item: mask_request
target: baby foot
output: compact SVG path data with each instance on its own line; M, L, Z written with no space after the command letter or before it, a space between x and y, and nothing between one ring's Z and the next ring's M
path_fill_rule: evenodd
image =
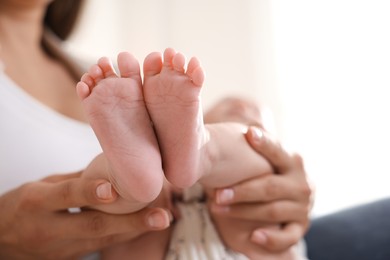
M188 64L186 71L185 68L185 58L181 53L177 53L172 49L166 49L164 53L164 59L163 61L160 53L152 53L147 56L144 62L144 95L147 108L154 125L160 148L163 164L164 171L167 178L174 185L182 188L190 186L198 180L203 174L203 169L201 169L202 151L202 146L206 143L207 135L203 122L200 98L200 93L204 78L204 73L197 58L192 58Z
M163 180L163 176L161 164L161 158L157 142L145 104L143 97L139 63L130 53L120 53L118 57L119 77L108 58L101 58L96 65L92 66L88 73L84 74L77 86L77 92L81 100L90 123L101 145L109 165L109 178L120 196L127 200L135 200L141 202L149 202L155 199L161 191Z

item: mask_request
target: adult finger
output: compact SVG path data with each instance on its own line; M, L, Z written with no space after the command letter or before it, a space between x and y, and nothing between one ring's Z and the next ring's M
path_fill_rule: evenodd
M42 179L40 181L53 183L66 180L80 177L82 172L81 171L79 172L67 174L57 174L48 176Z
M66 248L70 248L74 253L64 259L83 259L87 252L98 252L105 248L123 242L130 241L135 238L126 234L119 234L117 235L111 235L106 237L102 237L89 239L83 239L75 240L70 243L66 246L59 248L59 250L63 250ZM67 252L63 252L61 255L67 256Z
M116 199L117 195L110 183L103 179L97 180L89 180L81 178L73 178L71 179L55 183L39 182L34 182L24 185L23 190L24 190L22 200L24 205L33 209L35 206L37 210L45 209L48 210L65 210L69 208L74 208L109 203Z
M246 136L247 140L254 150L258 152L266 158L276 170L276 173L283 173L293 167L293 161L291 156L279 143L272 139L262 131L258 128L253 126L248 129Z
M123 233L125 234L110 235L105 237L90 239L78 240L80 241L76 245L72 244L72 248L80 252L96 252L109 246L124 242L132 243L132 240L138 238L136 237L135 237L131 234ZM171 232L170 228L165 230L153 231L151 232Z
M56 235L60 235L64 238L75 239L86 239L107 237L112 235L125 234L129 237L134 238L148 231L159 230L165 229L169 226L172 219L171 215L167 210L160 208L148 208L137 212L128 214L109 214L97 211L87 211L76 214L63 214L62 219L57 221L57 231Z
M221 206L214 204L211 205L211 210L216 214L220 214L226 216L243 220L253 221L257 221L269 223L277 223L295 221L302 221L309 213L309 207L305 207L298 203L286 200L282 200L284 201L280 201L262 204L240 204L229 206Z
M292 222L284 226L280 229L273 229L261 228L257 229L252 233L251 237L251 241L262 246L263 247L271 251L278 252L283 251L292 246L298 243L303 236L305 232L305 228L300 224L296 222Z
M261 176L242 182L231 187L216 190L215 197L216 203L222 205L230 205L238 203L267 202L286 199L291 200L306 200L311 190L308 184L304 185L283 176L270 174L268 175Z

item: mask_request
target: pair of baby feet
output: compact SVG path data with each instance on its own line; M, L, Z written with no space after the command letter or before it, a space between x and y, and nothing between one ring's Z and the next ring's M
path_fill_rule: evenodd
M197 58L192 58L186 67L185 57L169 47L163 54L156 52L149 54L145 59L143 66L144 79L142 83L139 62L129 53L123 52L118 55L117 61L120 75L117 74L108 58L102 58L83 75L77 86L77 92L83 104L88 119L101 145L108 162L109 177L120 196L126 199L136 200L140 202L149 202L155 199L160 192L164 181L164 175L174 185L182 188L190 186L199 179L201 173L198 168L201 157L200 150L205 141L205 130L203 122L200 98L200 92L204 79L204 73Z

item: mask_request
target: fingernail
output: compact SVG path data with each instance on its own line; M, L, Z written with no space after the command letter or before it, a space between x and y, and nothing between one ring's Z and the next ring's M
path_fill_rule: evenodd
M255 232L254 230L252 237L252 241L258 244L262 245L266 243L267 237L265 233L261 230L256 230Z
M173 214L172 213L168 208L164 208L166 213L167 213L168 219L169 219L169 223L172 223L174 220L175 219Z
M234 196L234 192L232 188L231 190L230 188L228 189L224 189L218 192L217 195L216 200L217 204L223 204L228 202L232 200Z
M166 217L162 214L157 212L153 213L151 213L148 217L148 223L150 227L155 228L163 228L167 226L168 225Z
M252 128L253 130L253 135L254 139L258 141L262 138L263 138L264 135L262 131L258 128Z
M168 212L169 222L172 223L174 221L174 217L172 213L170 211L166 211Z
M99 185L96 190L97 197L104 200L111 199L113 198L112 191L112 187L111 183L107 182L106 182Z

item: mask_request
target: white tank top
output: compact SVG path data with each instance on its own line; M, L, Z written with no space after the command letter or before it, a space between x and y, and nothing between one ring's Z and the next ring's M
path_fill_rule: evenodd
M17 85L5 73L0 63L0 195L27 182L37 180L52 174L75 172L85 168L96 155L101 152L100 146L92 130L89 125L67 117L57 112L35 99Z

